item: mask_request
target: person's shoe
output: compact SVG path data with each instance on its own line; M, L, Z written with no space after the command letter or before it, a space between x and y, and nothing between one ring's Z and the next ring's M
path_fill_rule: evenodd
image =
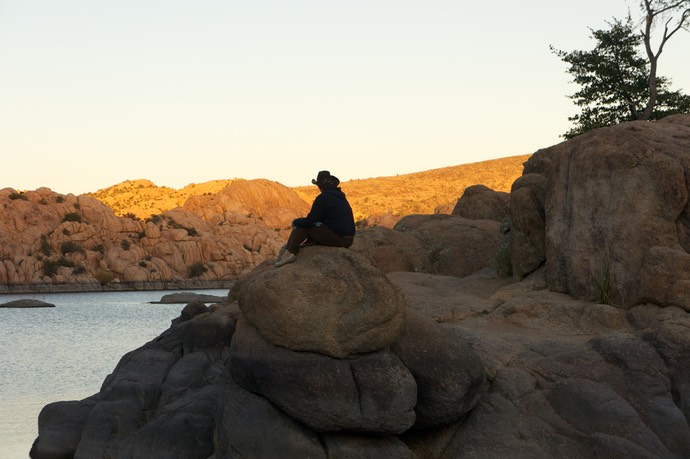
M274 266L279 267L289 263L296 261L296 255L290 252L285 251L284 257L279 258L276 262Z

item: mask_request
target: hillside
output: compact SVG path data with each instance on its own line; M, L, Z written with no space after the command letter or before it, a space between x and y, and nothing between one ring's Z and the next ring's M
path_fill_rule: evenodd
M149 180L140 179L136 180L128 180L119 184L87 194L87 195L95 198L113 209L117 216L132 215L144 219L183 205L190 196L212 195L219 192L229 185L238 180L216 180L198 184L190 184L181 189L177 189L166 187L159 187Z
M447 207L451 211L455 203L466 188L473 185L482 184L496 191L509 192L512 184L522 173L523 165L530 155L515 156L480 162L460 165L401 175L348 181L342 183L341 187L347 195L355 213L356 221L373 216L388 213L398 216L420 213L433 213L437 207ZM319 192L315 186L293 188L297 193L310 203Z
M515 156L395 176L345 181L341 185L351 203L357 220L388 213L398 216L416 213L433 213L439 206L450 210L467 186L482 184L496 191L509 191L512 183L522 174L522 165L531 155ZM210 181L200 184L192 184L180 189L160 187L147 180L131 180L88 194L114 209L116 216L131 215L144 219L183 205L192 196L214 195L239 179ZM319 192L315 186L293 187L296 193L309 204Z

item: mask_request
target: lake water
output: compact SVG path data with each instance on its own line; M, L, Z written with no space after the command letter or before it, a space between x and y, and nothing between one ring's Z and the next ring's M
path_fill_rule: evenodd
M37 434L37 421L40 410L50 402L64 400L80 400L98 392L105 377L113 371L120 358L129 351L137 348L156 337L170 326L170 321L178 316L185 304L147 304L172 291L140 291L136 292L113 292L0 295L0 304L20 298L32 298L55 304L56 308L32 308L22 309L0 308L0 459L25 459ZM229 290L194 290L199 293L225 296Z

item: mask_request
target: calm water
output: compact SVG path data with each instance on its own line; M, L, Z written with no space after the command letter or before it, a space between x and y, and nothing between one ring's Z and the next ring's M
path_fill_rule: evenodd
M56 308L0 309L0 459L25 459L37 434L37 417L43 406L53 401L82 399L98 392L105 377L112 372L120 358L128 351L135 349L156 337L170 326L170 321L178 316L184 305L146 304L172 292L150 291L146 292L118 292L0 295L0 304L20 298L33 298L55 304ZM199 290L194 292L223 296L227 294L227 290Z

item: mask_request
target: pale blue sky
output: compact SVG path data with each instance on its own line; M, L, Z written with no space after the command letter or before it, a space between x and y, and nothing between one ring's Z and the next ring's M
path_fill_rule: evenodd
M129 179L146 178L161 186L180 187L213 179L266 178L291 186L306 185L319 169L329 169L344 180L400 174L533 152L558 142L576 108L566 96L574 91L563 63L549 51L549 44L565 50L592 48L588 27L601 28L614 16L625 17L627 0L581 0L576 2L545 0L474 2L455 0L242 0L0 0L0 188L33 189L44 185L64 194L95 191ZM660 62L660 74L673 78L674 88L690 92L690 34L686 33L671 40ZM638 2L628 0L635 14Z

